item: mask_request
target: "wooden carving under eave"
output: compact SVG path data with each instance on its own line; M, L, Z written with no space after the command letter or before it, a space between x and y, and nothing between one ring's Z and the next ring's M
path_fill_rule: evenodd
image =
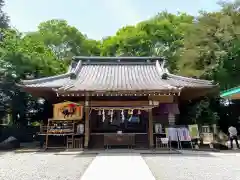
M73 102L67 101L66 102L58 103L53 105L53 119L58 120L81 120L83 117L83 105L78 104Z

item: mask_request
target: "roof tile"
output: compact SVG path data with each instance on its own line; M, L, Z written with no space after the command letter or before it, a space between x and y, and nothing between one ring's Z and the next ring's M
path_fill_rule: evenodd
M141 91L145 90L153 91L168 90L173 89L177 90L183 87L212 87L213 85L211 81L197 79L184 77L170 74L166 68L164 68L164 63L160 64L158 60L154 59L149 60L144 62L143 59L144 58L132 60L130 57L129 61L125 56L122 62L118 60L114 59L115 61L111 60L108 56L106 59L102 58L101 61L96 61L96 58L91 61L80 60L76 63L71 63L75 66L69 69L68 73L61 75L45 78L34 80L27 81L23 81L23 85L30 87L43 87L56 88L57 90L74 91L126 91L130 90ZM162 76L163 72L167 74L167 78L163 80ZM77 79L71 78L71 73L75 73Z

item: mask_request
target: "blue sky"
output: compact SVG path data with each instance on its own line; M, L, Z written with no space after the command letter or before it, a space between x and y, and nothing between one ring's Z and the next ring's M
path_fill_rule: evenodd
M214 11L219 9L219 6L216 4L217 0L7 0L4 10L10 17L12 26L23 32L32 31L36 30L39 23L47 20L56 18L60 19L64 19L68 21L70 25L76 26L81 32L94 39L100 39L107 36L112 35L121 27L127 25L134 24L151 17L164 10L172 13L185 12L196 16L199 10Z

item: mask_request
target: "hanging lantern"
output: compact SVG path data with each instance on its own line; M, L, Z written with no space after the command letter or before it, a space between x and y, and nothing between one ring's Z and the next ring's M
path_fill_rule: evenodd
M102 122L106 121L105 120L105 112L103 108L102 115Z
M124 110L121 110L122 123L123 122L124 122L125 119L124 114Z
M98 112L99 117L101 114L102 114L100 109Z
M129 109L131 110L128 110L128 114L132 115L133 113L133 109Z
M113 120L113 113L114 115L113 110L108 111L110 112L110 122L114 121Z
M141 110L139 108L138 113L139 116L141 114Z

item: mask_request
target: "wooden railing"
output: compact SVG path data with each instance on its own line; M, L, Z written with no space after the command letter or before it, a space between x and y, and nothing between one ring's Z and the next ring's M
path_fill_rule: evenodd
M108 149L109 146L124 145L128 146L129 147L133 147L135 144L135 134L130 133L126 133L124 134L119 135L117 134L104 134L104 147L105 145Z

